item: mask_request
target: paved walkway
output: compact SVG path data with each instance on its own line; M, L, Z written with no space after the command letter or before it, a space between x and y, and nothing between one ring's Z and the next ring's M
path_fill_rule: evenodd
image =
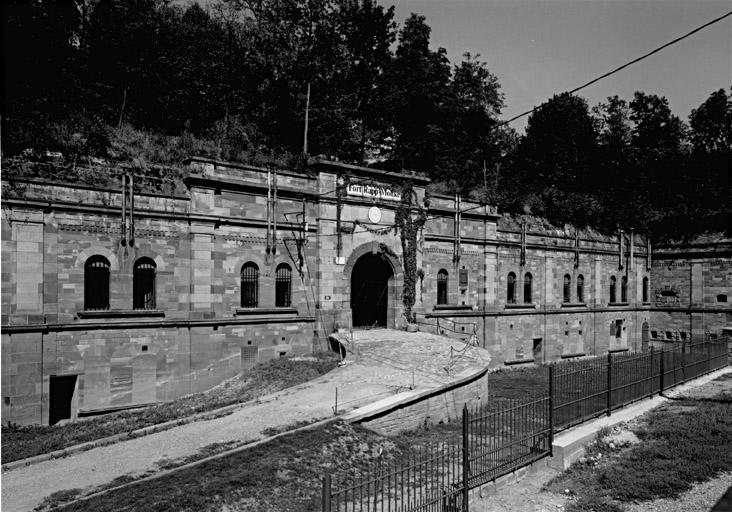
M455 375L468 369L478 370L488 365L490 356L486 351L473 347L468 348L461 342L430 334L377 329L355 332L353 340L347 340L348 353L347 364L313 381L262 398L259 403L243 406L227 416L192 423L154 434L97 448L60 459L51 460L5 472L2 476L2 509L9 511L32 510L48 496L59 491L101 486L121 476L157 472L163 462L193 455L212 443L232 442L245 443L265 437L262 433L266 429L286 427L302 421L313 421L333 416L337 387L338 391L338 413L347 412L409 388L413 381L416 388L431 388L453 380Z

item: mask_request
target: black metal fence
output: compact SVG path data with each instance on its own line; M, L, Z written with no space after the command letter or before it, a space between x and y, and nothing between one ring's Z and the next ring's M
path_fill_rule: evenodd
M497 410L463 409L461 442L436 444L411 449L399 462L375 465L367 470L349 475L327 475L323 480L323 512L390 511L459 512L467 510L468 490L495 479L550 454L551 446L551 410L549 396L528 402L520 403L516 401L505 403Z
M554 416L554 431L562 430L597 416L611 412L626 405L720 368L727 364L728 352L726 340L713 341L706 340L701 342L676 344L661 350L650 350L644 353L610 354L606 356L564 364L550 366L550 392L553 398Z
M371 466L367 470L323 477L322 512L467 512L468 491L550 455L554 433L602 414L610 414L614 410L727 365L729 353L728 338L676 345L643 353L615 354L549 366L550 377L548 395L526 401L504 400L491 401L487 408L463 409L460 442L436 444L411 449L399 460Z

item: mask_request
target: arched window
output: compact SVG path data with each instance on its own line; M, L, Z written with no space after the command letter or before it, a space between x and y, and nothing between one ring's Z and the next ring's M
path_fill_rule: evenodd
M155 299L155 286L156 264L151 258L145 257L141 257L135 263L133 269L133 309L151 310L156 308Z
M275 307L291 307L291 268L288 264L282 263L276 269L275 296Z
M648 277L644 277L642 283L642 300L644 303L649 302L649 281Z
M528 304L532 303L532 273L526 273L524 277L524 284L523 289L524 287L523 295L524 303Z
M626 276L623 276L621 280L621 302L625 303L626 301L627 303L627 286L628 280Z
M568 303L571 301L571 277L569 274L565 274L563 281L563 302Z
M579 303L583 303L585 302L584 297L584 279L583 275L579 275L577 278L577 302Z
M616 280L615 276L611 276L610 279L610 291L609 289L610 294L609 303L613 303L617 302L616 289Z
M85 262L84 277L84 310L105 310L109 309L109 291L110 263L104 256L96 255L91 257Z
M508 304L512 304L516 303L516 296L515 292L516 282L516 274L512 272L508 274L507 283L507 298L506 300Z
M441 269L438 273L437 278L437 305L444 305L448 303L448 273L445 269Z
M242 266L240 278L241 280L241 308L254 308L258 307L258 288L259 270L257 265L252 262L247 262Z

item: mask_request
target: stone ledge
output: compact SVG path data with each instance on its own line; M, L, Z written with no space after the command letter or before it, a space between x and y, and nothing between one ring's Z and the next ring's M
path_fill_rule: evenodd
M534 303L509 303L505 304L505 309L536 309L537 305Z
M525 359L520 359L508 360L504 361L504 365L508 366L515 365L531 363L532 363L536 362L534 358L529 358Z
M76 312L79 319L83 319L88 318L92 319L103 318L123 318L146 317L164 317L165 315L164 311L160 310L133 309L131 310L113 309L107 310L89 310Z
M298 316L298 310L293 307L276 307L274 308L236 308L234 313L238 316L255 315L283 315Z

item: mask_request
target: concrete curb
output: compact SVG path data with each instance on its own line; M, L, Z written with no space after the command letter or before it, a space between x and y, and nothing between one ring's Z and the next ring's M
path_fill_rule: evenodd
M648 412L653 409L670 401L670 397L680 396L690 389L707 383L723 375L732 372L732 368L728 366L697 378L665 391L663 395L659 395L644 399L617 410L610 416L602 416L579 425L556 436L553 445L553 455L549 462L549 466L560 471L564 471L584 454L585 447L594 440L597 433L602 427L611 427L631 420Z
M148 426L128 432L102 438L75 445L62 449L2 464L2 472L5 472L51 460L65 457L96 448L160 432L198 421L216 418L247 406L267 403L277 400L285 393L298 388L294 386L277 392L263 400L257 399L228 405L221 408L166 422Z
M487 367L476 371L466 370L456 375L457 379L442 385L426 389L405 391L359 408L343 415L342 419L350 423L357 423L381 416L431 397L442 394L451 390L471 383L485 376L490 371Z

